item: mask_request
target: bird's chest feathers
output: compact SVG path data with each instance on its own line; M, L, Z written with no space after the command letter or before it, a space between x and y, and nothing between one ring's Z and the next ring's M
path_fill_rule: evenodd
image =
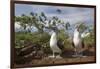
M77 32L74 32L74 39L73 40L75 45L79 45L77 44L81 43L81 38L79 32L75 31Z
M53 33L50 40L50 44L53 45L57 44L57 37L56 33Z

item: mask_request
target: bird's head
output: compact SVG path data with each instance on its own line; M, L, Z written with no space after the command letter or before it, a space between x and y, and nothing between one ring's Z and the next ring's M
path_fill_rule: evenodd
M79 30L79 25L76 25L75 28L78 32Z
M59 31L57 27L52 27L53 32L54 32L58 33Z

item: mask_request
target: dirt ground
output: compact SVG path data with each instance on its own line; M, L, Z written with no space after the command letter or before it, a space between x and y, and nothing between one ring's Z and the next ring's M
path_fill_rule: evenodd
M42 59L33 59L31 62L23 64L17 65L19 64L14 64L14 67L23 67L36 66L34 67L39 66L44 66L53 65L66 64L66 65L69 64L74 64L79 63L77 64L82 63L89 63L97 61L96 60L95 52L95 48L93 47L94 48L87 49L83 51L83 55L86 57L73 57L71 56L75 53L71 50L67 50L64 54L60 55L62 56L62 58L58 58L54 59L54 58L45 57Z

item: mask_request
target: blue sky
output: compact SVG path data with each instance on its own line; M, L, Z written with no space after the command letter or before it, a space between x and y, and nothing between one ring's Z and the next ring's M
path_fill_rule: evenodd
M29 15L30 12L34 12L39 13L44 12L46 15L47 16L50 18L50 17L55 16L56 16L60 19L66 22L68 21L71 23L69 24L74 24L81 21L86 23L89 24L93 24L94 22L94 8L88 8L74 7L69 7L65 6L67 7L61 6L54 6L40 5L36 5L22 4L16 4L15 7L15 15L18 16L22 15L23 13L27 15ZM56 10L59 9L63 12L59 14Z
M73 29L71 31L75 30L74 29L74 25L78 22L83 22L87 25L94 25L94 8L88 8L74 7L60 6L56 6L42 5L36 5L32 4L34 5L30 4L32 5L26 4L15 4L15 16L21 16L23 14L29 15L30 12L35 12L39 14L39 13L44 12L47 17L50 18L53 16L57 16L57 17L65 22L69 22L71 25ZM59 9L63 12L59 13L57 12L57 9ZM36 29L33 29L33 31L36 31ZM15 27L18 27L16 24Z

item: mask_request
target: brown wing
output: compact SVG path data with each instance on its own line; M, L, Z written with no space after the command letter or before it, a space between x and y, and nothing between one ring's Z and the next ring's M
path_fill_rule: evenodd
M74 49L75 47L74 42L72 40L72 45Z
M64 49L64 46L62 40L59 39L57 42L57 46L62 50Z
M75 49L75 45L73 41L73 35L72 37L72 41L71 41L73 49L74 47Z

